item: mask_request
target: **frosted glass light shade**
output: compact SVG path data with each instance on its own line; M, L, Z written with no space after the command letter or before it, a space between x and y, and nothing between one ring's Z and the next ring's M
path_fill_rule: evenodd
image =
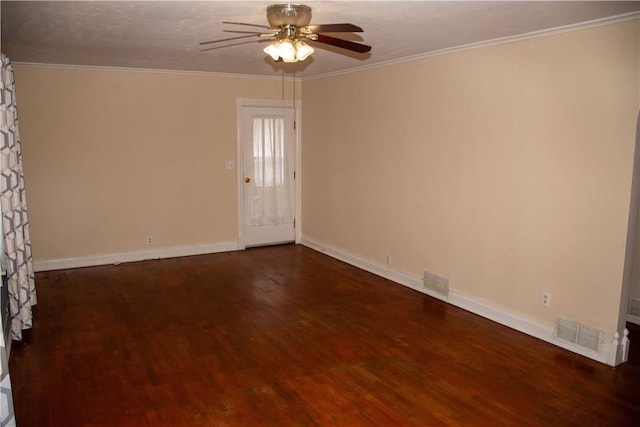
M307 58L314 52L313 48L302 41L297 41L296 44L297 59L300 61L304 61Z
M273 43L269 44L263 51L270 56L275 61L277 61L280 55L277 46L277 41Z
M278 47L279 54L281 58L282 58L284 62L296 62L297 60L296 54L296 50L291 40L287 39L283 39Z

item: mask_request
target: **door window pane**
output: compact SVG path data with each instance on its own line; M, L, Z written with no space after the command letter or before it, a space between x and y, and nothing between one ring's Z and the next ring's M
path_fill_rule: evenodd
M253 122L253 150L255 186L264 187L282 186L285 180L284 137L284 128L285 120L281 117L276 117L268 116L266 117L254 117Z

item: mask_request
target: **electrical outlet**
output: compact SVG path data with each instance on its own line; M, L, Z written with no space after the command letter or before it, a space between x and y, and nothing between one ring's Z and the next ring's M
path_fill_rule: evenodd
M386 264L389 266L391 266L391 256L389 255L387 255L386 260Z
M546 307L549 307L551 302L551 297L550 293L546 292L543 292L542 297L542 305Z
M152 245L154 240L153 241L153 237L152 235L148 235L147 238L147 245Z

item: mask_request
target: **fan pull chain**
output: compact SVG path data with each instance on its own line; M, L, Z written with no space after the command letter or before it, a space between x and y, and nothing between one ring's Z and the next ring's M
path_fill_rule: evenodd
M283 65L282 70L282 100L284 103L285 97L285 68Z

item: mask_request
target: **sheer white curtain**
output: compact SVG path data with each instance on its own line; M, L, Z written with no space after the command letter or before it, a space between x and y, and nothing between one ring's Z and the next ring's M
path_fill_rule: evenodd
M288 156L285 147L285 117L273 116L260 116L253 119L252 128L253 152L249 154L252 155L253 174L254 178L248 212L250 224L255 226L270 225L279 225L293 221L294 215L294 198L292 181L285 178L291 173L292 161Z

